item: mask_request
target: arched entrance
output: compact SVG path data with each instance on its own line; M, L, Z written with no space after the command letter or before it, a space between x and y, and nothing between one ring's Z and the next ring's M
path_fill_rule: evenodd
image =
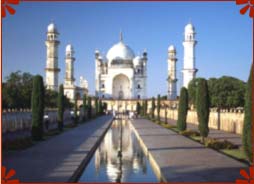
M113 80L113 88L112 92L113 90L112 97L115 99L126 99L130 98L130 82L127 76L122 74L118 74L120 75L115 76Z

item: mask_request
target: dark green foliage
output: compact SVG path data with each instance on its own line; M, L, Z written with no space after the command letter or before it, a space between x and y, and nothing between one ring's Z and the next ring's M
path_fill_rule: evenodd
M139 102L137 102L136 107L136 111L139 116L141 113L141 106Z
M83 107L82 105L83 109L83 117L82 118L84 122L86 120L87 106L87 97L85 93L83 96Z
M228 108L243 107L244 105L244 99L246 84L242 81L238 79L233 77L224 76L218 79L214 78L209 79L208 81L209 95L210 95L211 107Z
M78 98L78 94L75 94L74 101L74 124L77 125L78 123L78 114L77 113L78 109L77 102Z
M160 101L161 103L160 95L158 95L157 98L157 121L160 121L160 114L161 105Z
M106 112L107 110L107 103L105 101L103 104L103 111Z
M45 107L50 108L57 108L58 106L58 92L56 91L51 90L47 89L45 91L45 95L44 99L45 103Z
M58 128L61 132L63 129L63 123L64 107L64 91L62 83L59 87L58 100L58 113L57 120L58 124Z
M209 97L207 81L204 79L200 79L198 82L197 86L196 97L196 106L198 119L199 125L198 127L201 135L202 137L202 142L204 142L204 138L208 136L209 130L208 124L209 120L209 106L210 108Z
M164 122L165 121L166 124L167 122L167 110L168 106L166 104L165 106L165 116L164 114L165 118Z
M186 122L188 110L188 92L186 88L184 87L181 88L179 103L178 110L177 129L178 127L179 131L183 131L186 130Z
M253 86L252 88L253 82L253 66L252 66L247 85L245 97L245 104L244 108L245 112L244 117L244 123L243 128L242 139L244 150L250 162L253 162L253 155L252 134L253 127L252 122L252 106L253 100L254 98L252 97L253 93Z
M99 106L98 99L99 98L95 97L95 111L97 116L99 113Z
M147 100L144 100L144 116L148 115L147 114L147 108L148 104Z
M209 94L210 100L210 106L213 107L224 108L228 108L243 107L244 105L245 83L242 81L236 78L227 76L223 76L223 77L216 79L218 78L211 78L207 81L208 85ZM189 98L190 103L195 105L196 89L198 81L202 79L203 78L195 78L190 82L188 86Z
M43 79L40 75L36 75L33 80L32 97L31 103L32 113L32 138L35 140L41 140L43 137L43 124L44 106L44 90Z
M153 96L152 101L152 105L151 109L152 113L151 111L152 117L152 119L154 119L154 115L155 107L155 98Z
M88 119L91 119L92 117L92 100L90 96L88 97L87 110Z
M103 105L102 100L99 100L99 114L102 115L103 113Z
M204 78L195 78L189 82L188 87L188 97L189 103L194 105L195 107L196 105L196 93L197 83Z
M12 73L8 76L5 78L5 82L2 83L2 107L5 108L30 108L31 106L31 99L33 84L33 77L34 76L29 73L22 73L21 71L17 71Z

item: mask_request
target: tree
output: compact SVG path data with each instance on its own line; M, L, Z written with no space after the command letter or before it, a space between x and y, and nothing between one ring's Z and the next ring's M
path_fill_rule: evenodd
M154 119L154 115L155 107L155 98L153 96L152 101L152 105L151 109L152 113L151 111L152 115L152 119Z
M187 90L188 94L188 100L190 104L194 105L195 108L196 104L196 90L198 82L204 78L195 78L191 80L188 85L188 92Z
M33 78L34 76L29 73L18 71L14 72L13 71L10 75L5 78L5 82L2 83L2 107L5 108L30 108L31 106L31 99L33 84Z
M83 96L83 121L87 120L86 119L87 107L87 97L85 93Z
M141 106L138 100L136 106L136 111L139 116L141 113Z
M77 113L78 109L77 102L78 98L78 94L79 93L75 94L74 99L74 124L77 125L78 123L78 113L77 115L78 111Z
M88 98L87 110L88 112L87 111L88 119L90 119L92 118L92 100L90 96Z
M198 81L196 95L196 106L198 119L199 125L198 127L201 135L202 137L202 142L204 142L204 138L208 136L209 130L208 124L209 122L209 106L210 108L209 97L207 81L204 79L200 79L200 81Z
M95 97L95 111L97 116L99 112L99 108L98 99L99 98Z
M40 75L36 75L33 80L32 97L31 101L32 115L32 138L35 140L41 140L43 137L43 124L44 106L44 90L43 79Z
M160 122L160 113L161 105L160 102L161 104L160 96L159 94L157 97L157 121Z
M147 114L147 107L148 105L147 100L144 100L144 116L148 115Z
M62 131L63 129L63 124L64 108L64 91L62 83L59 87L58 100L58 114L57 118L58 126L59 131Z
M103 104L101 98L99 101L99 114L102 115L103 113Z
M188 110L188 92L186 88L184 87L181 88L179 103L178 110L178 112L177 127L179 131L183 131L186 130L187 125L186 122Z
M49 90L51 89L46 89L45 92L45 98L44 96L45 103L45 107L50 108L57 108L58 106L58 99L59 93L57 91Z
M167 111L168 105L166 104L164 105L165 111L165 122L167 125L167 114L168 112Z
M245 104L244 108L245 112L244 117L244 123L243 128L242 139L244 150L250 162L253 162L253 153L252 132L253 128L252 121L252 112L253 96L252 98L253 93L252 89L253 81L253 76L254 78L253 71L253 66L252 64L251 70L247 84L246 92L245 97Z

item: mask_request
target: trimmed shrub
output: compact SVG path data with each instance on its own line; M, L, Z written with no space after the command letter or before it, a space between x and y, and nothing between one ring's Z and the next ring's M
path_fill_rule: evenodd
M252 162L253 162L253 150L252 135L253 137L252 132L253 129L252 124L252 105L254 97L253 99L252 94L253 96L252 86L254 74L253 73L253 66L252 64L251 70L248 81L246 90L245 99L245 104L244 108L245 112L244 117L244 122L242 136L243 134L242 139L244 151L247 156L249 161Z
M60 131L64 130L63 129L63 123L64 107L64 91L62 83L59 87L58 99L57 103L58 107L58 114L57 119L59 132Z
M182 131L186 130L187 125L186 124L187 115L188 111L188 92L186 88L184 87L181 88L180 97L178 111L177 128L180 130L178 131Z
M31 105L32 111L32 138L35 140L41 140L43 137L43 124L44 106L44 90L43 79L40 75L36 75L33 79L33 84Z
M78 100L77 96L78 97L76 93L74 100L74 124L77 125L78 123L78 117L77 110L78 112L77 102L77 98Z
M82 118L84 122L86 120L87 106L87 97L85 93L83 96L83 117Z
M160 95L158 95L157 98L157 121L161 122L160 121L160 114L161 105L160 101L161 103Z
M90 96L88 98L87 111L88 119L91 119L92 117L92 100Z
M152 119L154 119L154 115L155 107L155 98L153 96L152 101L152 105L151 109L152 113L151 111Z
M200 141L204 142L204 138L205 138L208 136L209 130L208 124L209 120L209 108L210 106L209 101L209 97L207 81L204 79L200 79L198 82L197 86L196 97L196 105L198 120L199 124L198 126L202 140Z
M195 137L193 136L197 137L195 136L200 136L200 133L194 130L185 130L181 132L180 133L180 134L186 136L191 137Z
M238 147L239 146L235 145L232 143L226 140L220 141L216 139L212 138L207 138L205 142L205 146L210 148L218 150L223 149L237 149Z
M141 113L141 106L139 102L137 102L136 107L136 111L139 116Z

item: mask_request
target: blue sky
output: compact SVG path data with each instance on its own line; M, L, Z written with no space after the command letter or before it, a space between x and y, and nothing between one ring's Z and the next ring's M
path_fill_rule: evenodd
M78 79L81 74L88 80L90 93L94 95L94 50L98 49L105 55L111 46L119 41L119 31L123 31L124 42L132 48L136 54L140 53L147 48L148 56L148 96L154 96L158 94L166 95L167 89L167 47L172 44L176 45L178 59L177 66L178 90L182 84L182 76L181 72L183 61L183 46L182 46L184 27L191 20L196 29L197 34L196 37L198 43L196 47L196 66L199 70L196 76L205 78L216 77L227 75L236 77L245 81L247 80L252 59L252 20L247 15L243 16L239 13L240 7L235 5L235 2L222 2L218 3L202 2L194 2L190 3L182 2L108 2L104 3L98 2L93 3L89 2L78 2L74 3L64 2L45 3L39 2L33 3L23 2L15 8L17 12L14 16L7 16L2 23L2 33L3 39L2 45L3 57L2 61L3 71L3 78L12 72L19 70L45 76L46 50L45 44L47 25L53 20L57 27L60 33L59 60L59 67L62 69L59 76L60 82L63 82L65 67L64 55L65 53L65 47L69 42L74 46L76 59L75 64L75 77Z

